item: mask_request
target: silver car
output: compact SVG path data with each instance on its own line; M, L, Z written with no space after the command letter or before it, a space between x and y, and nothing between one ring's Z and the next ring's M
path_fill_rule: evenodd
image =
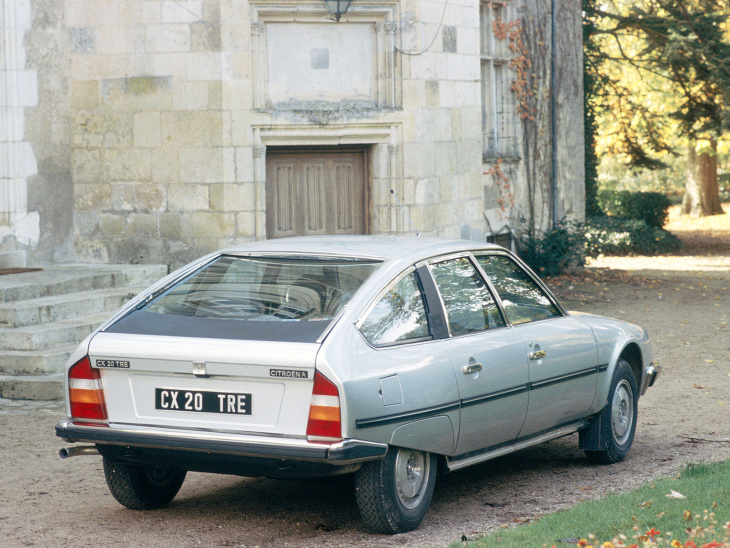
M68 362L66 380L67 416L55 429L65 441L93 443L61 450L62 457L100 452L109 490L122 505L134 509L157 509L172 501L188 471L293 478L355 473L355 497L365 524L371 531L394 534L415 529L423 519L432 498L437 473L451 471L574 432L589 460L610 464L625 459L634 439L638 400L659 375L646 331L635 325L596 316L566 312L539 279L515 256L501 247L469 241L367 236L326 236L263 241L213 253L177 271L139 295L81 344Z

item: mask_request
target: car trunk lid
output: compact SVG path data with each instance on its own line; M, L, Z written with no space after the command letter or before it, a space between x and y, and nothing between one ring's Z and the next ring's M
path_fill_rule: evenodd
M316 356L320 346L315 343L245 341L241 340L105 333L97 333L90 343L89 354L92 366L100 370L110 424L127 424L192 429L220 430L300 437L305 437L312 390Z

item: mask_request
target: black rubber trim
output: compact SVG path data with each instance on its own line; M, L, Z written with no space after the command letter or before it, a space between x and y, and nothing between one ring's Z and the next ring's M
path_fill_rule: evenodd
M599 373L602 373L607 371L609 367L609 364L602 364L598 366L598 369Z
M356 419L356 428L370 428L400 422L415 420L429 417L460 409L461 405L459 401L454 402L438 406L378 417L363 419Z
M590 368L567 374L549 378L530 383L530 390L534 390L550 386L564 382L592 375L597 374L599 370L599 366L595 366Z
M478 396L462 400L461 405L462 408L489 402L527 392L529 389L529 384L525 384L520 386L480 396Z
M370 428L400 422L416 420L466 407L483 404L538 389L596 374L601 370L599 365L583 370L513 387L503 390L462 400L444 405L414 410L395 414L356 420L356 428Z

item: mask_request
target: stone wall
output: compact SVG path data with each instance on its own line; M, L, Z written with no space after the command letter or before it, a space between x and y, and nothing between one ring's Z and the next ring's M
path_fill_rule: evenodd
M425 235L481 238L487 229L484 210L499 210L516 229L516 220L537 207L535 224L545 228L550 223L549 74L542 81L537 100L536 138L515 159L502 165L511 186L497 185L482 157L479 4L473 0L355 2L339 23L329 21L319 0L4 0L4 5L28 4L33 18L19 27L27 53L27 69L37 74L37 105L31 93L14 110L25 113L25 136L37 162L37 173L26 169L28 200L24 211L38 219L36 239L19 245L30 251L34 262L104 262L181 264L213 249L265 237L266 152L272 147L298 149L357 145L367 150L370 228L375 233L413 233L412 224ZM558 158L560 214L582 217L582 100L580 66L580 4L575 0L559 3L559 138ZM550 37L550 0L512 0L521 17L532 22L543 56Z
M32 27L31 7L30 0L0 0L0 98L0 251L4 264L9 257L8 266L24 266L26 248L33 249L38 245L40 228L38 213L28 207L28 181L38 172L38 163L31 141L25 130L27 111L38 103L38 84L37 73L28 67L29 61L26 49L25 37Z
M530 62L526 83L521 84L531 92L522 98L527 108L520 117L519 124L520 149L518 157L505 159L496 170L494 161L484 161L485 210L490 218L495 218L511 228L523 233L532 227L539 231L549 229L556 220L583 221L585 214L584 161L583 154L583 102L581 4L579 0L522 0L515 15L522 28L520 40ZM555 67L555 91L552 90L552 5L556 6L555 29L556 46ZM553 133L555 137L555 177L558 192L553 196ZM555 92L555 127L552 120L552 96ZM505 175L503 179L495 175L495 170Z
M75 244L78 260L89 261L179 263L251 234L251 226L241 214L252 203L246 199L246 174L238 171L237 150L231 140L231 112L223 107L224 80L232 79L230 59L221 53L222 32L220 2L204 1L90 1L66 1L66 21L71 40L71 127L74 182Z

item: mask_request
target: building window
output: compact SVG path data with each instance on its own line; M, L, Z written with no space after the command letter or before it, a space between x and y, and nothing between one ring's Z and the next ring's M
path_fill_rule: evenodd
M511 19L512 7L508 1L496 2L489 1L480 3L480 14L481 44L480 48L481 64L483 158L514 157L519 155L518 151L516 113L514 101L514 94L511 90L509 35L507 27Z

